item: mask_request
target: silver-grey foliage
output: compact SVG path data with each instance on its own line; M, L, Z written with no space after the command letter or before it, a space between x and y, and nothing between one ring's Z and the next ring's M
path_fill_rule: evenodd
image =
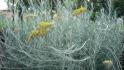
M0 64L3 65L3 68L8 69L23 69L27 70L29 69L36 70L34 69L45 70L101 70L107 67L102 63L106 60L111 60L112 62L111 70L121 70L120 68L119 57L121 53L121 49L123 48L122 39L124 28L122 24L116 24L116 22L114 22L114 19L110 19L109 16L105 16L103 12L102 11L99 17L98 15L98 19L94 22L88 19L90 18L91 13L92 12L88 11L78 16L72 16L70 13L72 9L70 2L69 3L66 8L60 5L58 5L58 12L61 15L59 20L54 21L54 23L53 27L48 34L44 37L40 37L36 38L30 43L26 43L25 41L27 37L31 30L32 30L36 27L37 23L37 22L47 20L49 20L50 15L48 14L44 14L45 11L45 13L49 12L45 9L44 5L39 12L37 9L34 9L34 13L39 15L38 16L38 21L24 22L18 22L13 23L8 21L8 19L6 23L11 24L6 28L5 39L5 44L1 40L0 42L4 45L5 49L1 51L5 52L1 54L0 55ZM11 28L15 26L16 26L21 29L19 32L13 32Z

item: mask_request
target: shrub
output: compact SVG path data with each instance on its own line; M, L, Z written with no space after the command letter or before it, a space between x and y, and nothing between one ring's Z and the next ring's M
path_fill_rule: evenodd
M99 18L94 22L89 19L89 18L92 12L88 11L87 12L80 15L76 16L71 15L72 9L71 11L72 6L69 2L67 8L66 8L60 5L59 5L57 9L58 11L57 13L61 15L60 19L56 21L52 20L54 22L53 27L47 35L43 37L40 37L33 39L31 43L26 43L25 41L28 35L32 29L35 29L38 21L31 20L31 22L19 22L14 23L14 26L17 26L21 29L17 32L12 31L13 24L11 23L7 23L10 24L7 29L7 33L5 36L5 43L3 43L7 50L3 50L4 54L0 56L2 61L3 69L15 69L36 70L43 70L41 69L48 70L95 70L99 69L101 70L105 70L108 68L114 70L120 70L121 67L119 61L119 55L121 54L121 50L123 46L122 43L122 36L124 35L121 35L123 32L122 24L116 24L115 19L111 19L102 12L100 12L100 16L96 16ZM36 14L40 14L37 18L41 20L40 21L48 20L52 21L48 18L51 17L47 14L44 14L44 11L47 13L49 11L44 10L41 10L44 8L42 7L40 12ZM110 65L110 67L106 67L106 63Z

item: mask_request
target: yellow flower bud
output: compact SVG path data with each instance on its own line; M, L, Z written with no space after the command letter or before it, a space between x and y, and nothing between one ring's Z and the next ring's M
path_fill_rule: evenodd
M107 64L112 65L113 64L112 60L105 60L104 59L103 64Z
M44 29L50 28L52 25L52 23L44 21L42 22L41 22L38 24L39 28Z
M87 9L86 8L81 6L80 8L76 9L72 12L72 16L73 14L75 16L76 14L76 16L81 14L82 13L87 11Z

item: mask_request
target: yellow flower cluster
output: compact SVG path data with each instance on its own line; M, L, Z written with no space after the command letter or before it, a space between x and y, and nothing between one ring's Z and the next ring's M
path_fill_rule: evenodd
M82 13L87 11L87 9L86 8L81 6L80 8L76 9L72 12L72 15L76 16L81 14Z
M45 30L51 27L52 26L52 22L42 21L44 22L40 22L38 25L38 28L42 30L42 29L46 29Z
M107 64L112 65L113 64L112 60L105 60L104 59L103 64Z
M47 35L47 34L49 30L48 30L52 25L52 23L45 21L39 23L37 28L36 29L31 31L30 35L28 37L28 42L29 42L35 37L42 37L46 35Z
M43 21L38 24L36 29L31 31L31 32L28 37L28 40L26 41L31 42L32 39L36 37L42 37L47 35L51 26L53 25L52 22ZM87 10L86 9L86 8L81 6L80 8L76 9L72 12L72 15L79 15ZM55 19L59 18L57 14L54 12L53 20L57 20Z

